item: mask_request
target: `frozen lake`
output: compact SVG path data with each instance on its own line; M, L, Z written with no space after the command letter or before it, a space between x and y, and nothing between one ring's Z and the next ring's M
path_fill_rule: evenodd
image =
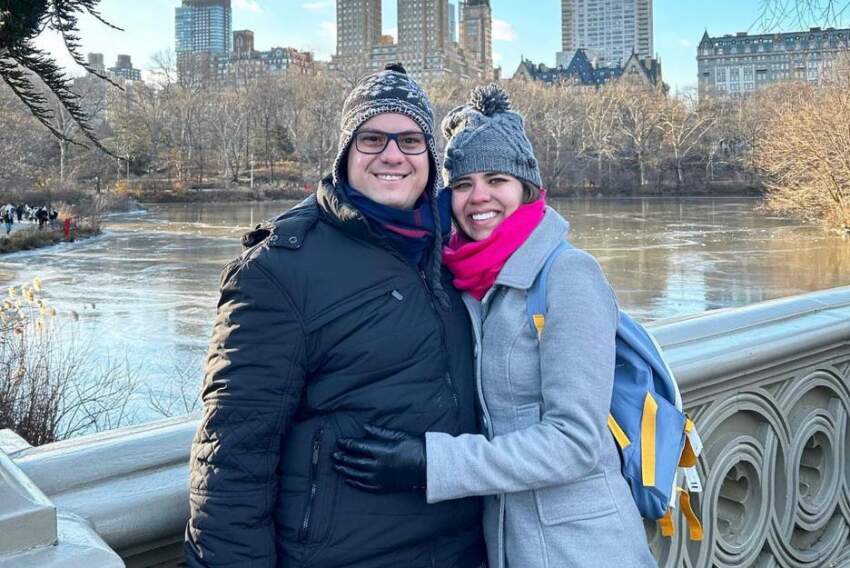
M174 398L177 377L183 376L194 394L200 381L201 365L215 311L219 271L240 249L239 238L249 227L292 206L293 202L191 205L152 205L148 212L110 218L103 236L83 242L0 257L0 285L18 285L38 276L43 280L48 299L59 311L59 325L90 342L94 358L122 362L140 370L144 388L138 394L139 421L158 416L147 406L147 397ZM647 198L641 199L555 200L551 203L572 222L571 242L597 256L618 294L622 308L644 321L742 305L805 292L850 284L850 240L824 233L821 229L757 213L757 200L728 198L678 199Z

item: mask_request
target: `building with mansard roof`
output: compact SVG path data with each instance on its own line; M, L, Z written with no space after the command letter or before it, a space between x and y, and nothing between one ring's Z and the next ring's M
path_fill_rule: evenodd
M697 58L700 95L738 96L753 92L768 85L784 81L804 81L815 83L820 81L838 55L850 52L850 29L842 29L813 27L806 31L750 35L744 31L715 38L705 32L699 44Z
M574 53L567 66L549 67L542 63L536 64L523 58L511 79L537 81L549 84L569 83L584 86L598 87L609 83L626 79L654 88L668 89L663 82L660 60L641 57L634 52L623 65L607 66L596 65L592 63L585 50L579 49Z

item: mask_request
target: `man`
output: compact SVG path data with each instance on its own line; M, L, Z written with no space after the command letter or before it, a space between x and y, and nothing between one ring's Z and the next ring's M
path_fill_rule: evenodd
M248 250L223 270L220 302L208 357L203 395L205 412L191 452L191 517L185 534L188 566L476 568L484 564L478 498L427 505L424 493L401 492L381 496L343 482L332 466L337 439L363 436L368 427L386 427L413 433L437 430L456 435L477 432L473 388L473 349L469 324L459 296L440 264L441 241L450 221L449 200L442 197L430 102L419 86L397 65L362 79L344 103L338 154L332 174L324 179L316 194L273 222L245 236Z

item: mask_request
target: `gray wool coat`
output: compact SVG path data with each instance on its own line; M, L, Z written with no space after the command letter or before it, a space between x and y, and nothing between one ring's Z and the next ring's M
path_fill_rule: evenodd
M546 326L540 343L527 322L526 294L546 260L568 231L568 223L554 210L548 207L542 222L503 267L493 287L480 303L466 293L463 299L471 315L475 334L476 380L482 412L481 434L457 436L430 432L426 435L427 475L427 499L431 503L471 496L484 496L484 528L490 568L639 568L656 566L647 544L643 524L621 470L619 454L607 426L615 364L615 337L618 315L615 296L598 263L588 254L575 248L563 252L552 266L547 285Z

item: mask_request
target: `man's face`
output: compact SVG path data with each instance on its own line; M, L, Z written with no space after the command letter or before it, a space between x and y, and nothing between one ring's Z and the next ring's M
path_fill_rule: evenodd
M396 140L389 140L383 151L378 154L366 154L358 150L356 141L352 141L348 154L347 167L348 181L352 187L377 203L400 209L411 209L425 189L429 176L430 161L428 150L416 155L402 153ZM383 113L366 121L358 128L358 132L371 131L377 133L415 133L421 137L422 131L415 121L404 115L395 113Z

